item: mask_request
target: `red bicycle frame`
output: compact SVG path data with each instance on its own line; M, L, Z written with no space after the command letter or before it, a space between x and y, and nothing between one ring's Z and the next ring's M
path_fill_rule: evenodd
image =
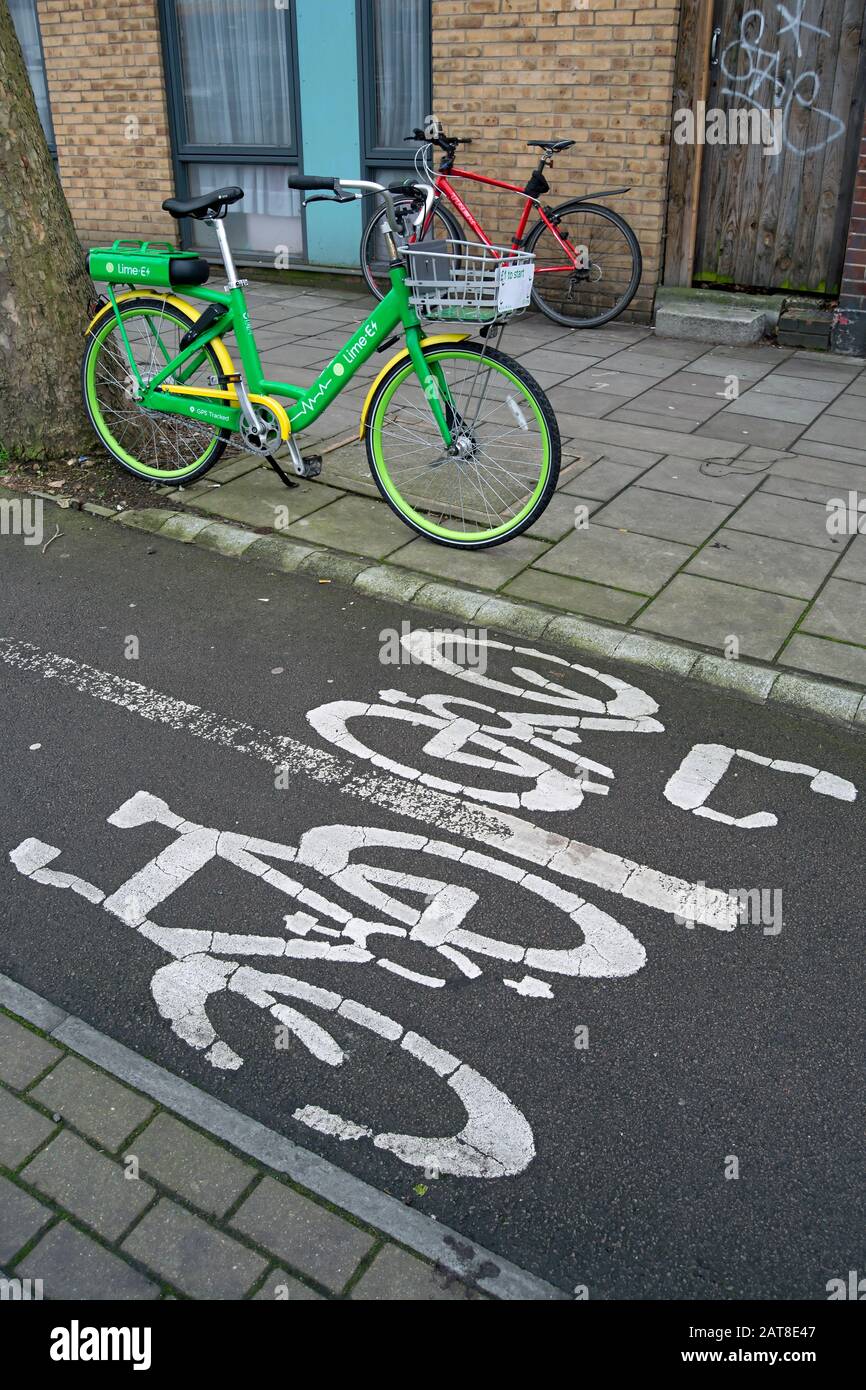
M512 249L519 249L533 207L537 207L540 216L568 258L568 264L537 268L536 275L572 270L576 268L578 254L561 235L538 201L519 186L462 169L452 167L449 171L453 176L512 192L525 197L525 201L517 228L512 239ZM477 220L443 173L437 173L434 179L434 187L449 200L482 243L492 248L492 243ZM426 234L432 215L432 207L423 227L422 238Z

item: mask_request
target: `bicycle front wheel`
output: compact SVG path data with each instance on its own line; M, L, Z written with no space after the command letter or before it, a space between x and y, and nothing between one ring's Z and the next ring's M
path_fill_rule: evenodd
M640 282L642 265L639 243L630 226L619 214L603 206L576 202L563 204L555 210L556 231L566 244L565 251L545 223L539 222L527 238L526 250L536 255L532 300L536 307L554 322L573 328L589 328L601 326L620 315L632 300Z
M386 237L388 226L385 211L381 210L369 219L362 235L360 261L363 277L371 293L380 301L391 289L389 271L390 261ZM439 206L435 206L423 241L442 240L459 240L463 234L458 223ZM411 219L419 209L418 201L397 198L395 202L395 210L398 226L403 228L402 245L415 236L411 231Z
M559 475L561 446L556 418L543 390L525 369L499 351L468 342L457 346L424 348L424 354L436 384L454 442L445 448L424 387L410 361L401 358L380 384L370 408L366 438L369 467L385 500L409 527L436 543L460 549L486 549L519 535L538 519L554 492Z

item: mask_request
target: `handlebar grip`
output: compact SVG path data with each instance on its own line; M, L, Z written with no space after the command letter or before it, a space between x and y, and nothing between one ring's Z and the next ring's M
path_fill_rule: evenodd
M297 174L288 176L287 183L289 188L300 191L325 190L338 193L339 178Z

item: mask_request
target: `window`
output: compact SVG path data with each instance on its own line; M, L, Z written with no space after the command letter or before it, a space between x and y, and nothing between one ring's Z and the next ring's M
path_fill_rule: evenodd
M431 25L430 0L360 0L362 82L364 94L364 138L365 160L370 175L382 182L384 174L392 179L412 175L412 146L403 140L416 126L422 126L431 109Z
M23 53L43 130L52 156L56 163L56 144L51 114L41 36L35 0L9 0L11 15Z
M191 195L224 184L238 183L246 197L229 211L226 230L237 254L272 261L277 247L287 247L291 254L303 254L300 198L286 187L287 166L297 165L297 130L294 23L291 5L264 0L161 0L177 183L180 196ZM215 246L214 234L200 222L194 220L183 231L194 245L209 249Z

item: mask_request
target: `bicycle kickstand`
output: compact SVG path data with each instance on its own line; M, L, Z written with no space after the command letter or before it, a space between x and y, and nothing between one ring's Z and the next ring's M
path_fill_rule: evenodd
M272 468L286 487L292 489L299 486L298 481L288 476L274 457L270 454L266 454L265 457L267 461Z

